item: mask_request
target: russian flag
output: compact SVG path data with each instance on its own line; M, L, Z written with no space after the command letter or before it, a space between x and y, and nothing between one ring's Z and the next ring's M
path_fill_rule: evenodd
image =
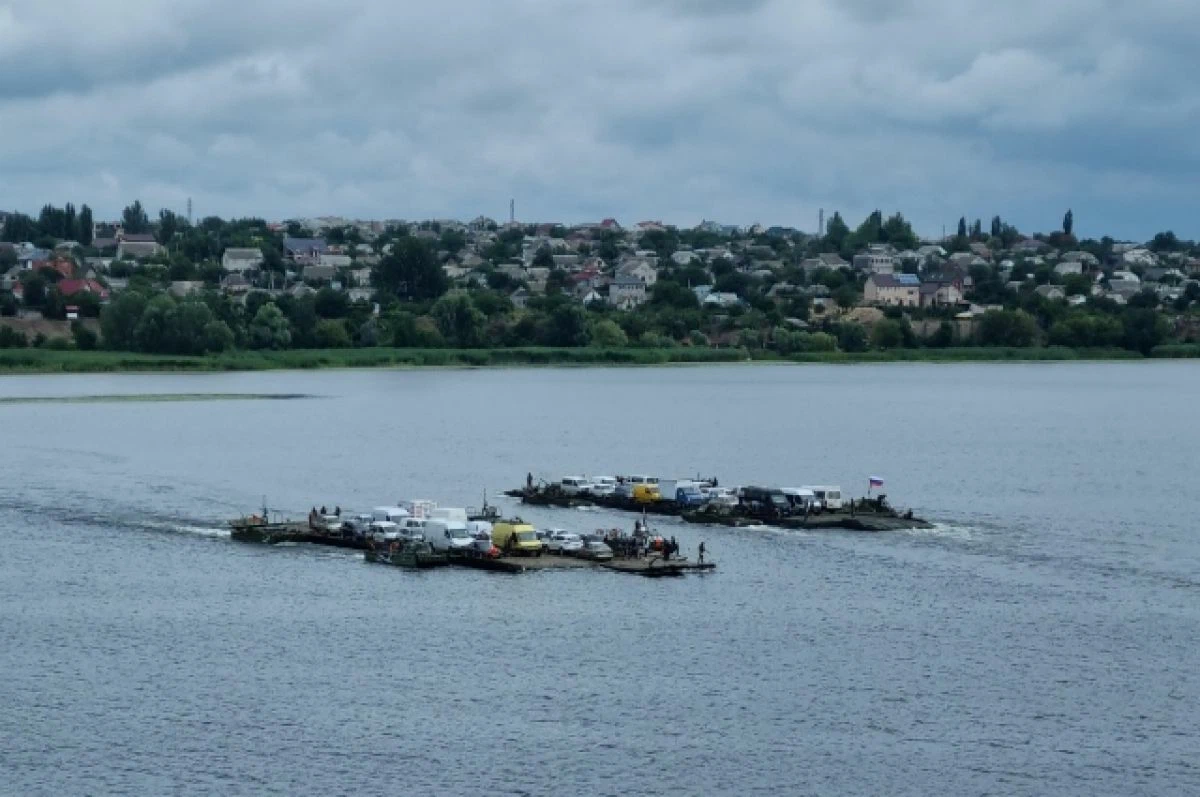
M872 488L882 487L884 485L884 481L880 478L876 477L869 477L869 487Z

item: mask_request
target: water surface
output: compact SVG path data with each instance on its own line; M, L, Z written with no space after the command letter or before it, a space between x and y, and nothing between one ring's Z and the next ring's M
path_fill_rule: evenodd
M250 374L31 376L0 378L4 482L0 502L0 792L19 794L196 793L247 794L411 793L634 794L1181 794L1198 792L1200 561L1192 483L1200 432L1192 420L1200 375L1189 362L1007 365L754 366L630 369L269 372ZM543 478L580 473L718 474L724 483L840 483L848 494L865 493L867 476L880 475L892 500L938 522L935 530L874 535L700 528L663 520L688 553L705 539L720 572L666 583L601 572L542 573L513 578L457 571L416 574L365 565L353 554L300 547L271 550L229 542L221 521L268 502L301 517L314 502L356 510L415 496L466 505L522 482L526 471ZM614 513L519 509L537 523L584 530L633 522ZM211 395L212 400L95 401L134 395ZM312 396L291 401L260 401L265 395Z

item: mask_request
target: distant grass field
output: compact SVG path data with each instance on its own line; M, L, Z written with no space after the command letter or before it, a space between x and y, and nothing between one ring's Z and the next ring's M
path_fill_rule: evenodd
M339 368L402 367L466 367L615 365L624 366L698 363L777 362L844 364L902 362L996 362L1142 359L1140 354L1122 349L1103 349L972 347L938 349L900 349L859 353L827 352L800 353L784 357L768 352L749 352L745 349L673 348L582 348L406 349L382 348L267 351L238 351L200 357L140 354L123 352L38 349L0 349L0 373L203 372ZM1200 358L1199 345L1159 346L1151 355L1156 358Z

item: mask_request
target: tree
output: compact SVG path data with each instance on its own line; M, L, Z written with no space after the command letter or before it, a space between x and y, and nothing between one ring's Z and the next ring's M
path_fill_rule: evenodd
M999 238L1002 236L1003 226L1000 216L997 215L992 218L991 225L990 236L993 238Z
M475 307L469 295L456 291L441 298L432 306L431 315L444 339L455 342L460 347L472 348L482 345L485 326L487 321L486 316Z
M1083 295L1089 295L1094 282L1089 276L1082 274L1067 274L1063 280L1063 287L1064 291L1067 296Z
M115 299L102 310L100 317L101 334L105 346L110 349L124 351L136 350L135 330L147 305L147 299L142 293L135 291L126 291L117 295Z
M563 303L554 310L551 315L547 332L547 343L552 346L575 347L587 346L589 342L589 331L585 311L581 306L573 303Z
M215 318L203 328L203 344L205 351L212 353L219 353L233 348L235 341L235 335L229 326L225 321Z
M133 331L134 348L139 351L157 353L169 352L168 344L172 331L172 315L175 308L175 302L169 295L159 294L148 301Z
M343 321L331 319L325 319L318 322L314 335L317 348L345 348L351 346L351 341Z
M249 343L252 348L261 349L285 349L291 344L291 334L287 320L278 307L273 303L266 303L259 309L249 327Z
M593 345L603 347L618 348L628 345L628 337L618 324L610 319L602 319L592 324L590 337Z
M47 281L40 273L25 272L21 277L23 289L23 300L26 305L32 307L39 307L45 302Z
M11 293L4 293L0 295L0 316L9 317L16 316L18 311L18 303Z
M848 226L836 210L827 223L824 238L826 247L835 251L840 251L844 243L851 233Z
M80 209L77 222L78 230L78 239L79 243L86 247L91 245L94 239L93 234L93 213L90 207L85 203Z
M160 244L167 245L172 241L179 229L179 220L176 214L172 211L168 209L161 209L159 213L159 224L156 238Z
M18 258L14 249L8 247L0 248L0 272L6 272L14 266L16 266L19 262Z
M97 347L98 337L93 330L79 321L74 321L71 326L72 333L76 348L80 350L92 350Z
M980 219L976 219L972 225L971 236L974 241L982 240L982 223Z
M465 247L467 240L465 235L461 230L446 228L441 234L439 243L442 248L448 251L451 255L455 255Z
M125 207L122 214L123 226L125 233L132 234L146 233L150 227L148 216L145 210L139 200L135 200L131 205Z
M838 329L838 347L845 352L862 352L867 350L867 336L865 328L861 324L850 322L841 324Z
M349 312L350 304L347 294L329 287L322 287L313 298L314 309L318 317L325 319L344 319Z
M1069 209L1064 216L1062 226L1062 230L1065 236L1072 236L1073 232L1073 211Z
M373 272L374 283L383 290L416 301L434 299L445 293L448 287L448 281L431 248L421 240L408 235L393 244L393 252L381 260Z
M850 309L857 305L859 298L859 294L856 288L850 284L844 284L833 291L833 297L836 303L843 309Z
M1170 331L1168 322L1163 315L1151 309L1145 308L1127 309L1123 316L1124 336L1124 348L1138 351L1148 356L1154 348L1165 340Z
M550 270L555 269L555 263L551 250L546 246L542 246L536 252L531 265L536 268L544 268Z
M980 343L985 346L1029 347L1037 341L1038 327L1034 318L1028 313L1022 310L992 310L983 314L980 321L978 333Z
M957 236L959 239L963 239L967 238L968 232L967 223L965 217L960 217L957 230Z
M905 342L904 321L888 318L877 321L871 332L870 339L873 347L881 349L892 349L902 347Z

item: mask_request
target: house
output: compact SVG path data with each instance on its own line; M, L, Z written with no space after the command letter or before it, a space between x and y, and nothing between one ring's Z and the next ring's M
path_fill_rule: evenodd
M703 303L705 306L726 308L736 306L741 304L741 300L736 293L724 292L711 292L704 298Z
M1145 281L1152 282L1183 283L1187 277L1183 272L1176 268L1153 267L1146 269L1143 275Z
M169 292L173 295L180 298L193 294L201 292L205 286L203 281L187 280L189 281L173 281L170 283Z
M353 260L350 255L342 254L337 254L329 252L325 252L318 255L317 260L318 264L335 268L348 268L353 264Z
M709 285L694 286L692 290L698 301L702 303L713 290L713 286Z
M222 255L222 267L225 271L233 273L241 273L260 269L264 260L262 251L258 248L242 248L228 247Z
M1088 252L1075 250L1077 251L1069 251L1063 254L1062 258L1064 262L1077 262L1082 263L1084 268L1089 269L1094 269L1100 267L1100 261L1096 256Z
M1073 260L1065 260L1055 265L1054 269L1054 273L1061 276L1074 275L1082 275L1084 266L1083 261Z
M108 237L104 237L100 238L94 238L91 245L100 252L104 252L107 250L114 250L118 247L118 242L116 238Z
M509 297L510 300L515 308L522 309L526 307L531 293L526 289L522 287L514 291Z
M646 301L646 283L636 277L625 275L621 275L609 285L609 304L623 310L633 309Z
M625 277L639 280L646 286L651 286L655 284L657 280L657 270L647 262L643 260L635 263L635 264L623 267L619 272L618 277Z
M842 268L849 265L838 253L822 253L817 256L823 266L832 269Z
M576 254L556 254L552 256L556 268L568 271L573 271L579 268L581 260L580 256Z
M284 256L294 262L318 262L320 255L328 252L328 245L324 238L295 238L288 236L284 238Z
M588 288L581 298L582 303L586 305L604 301L604 298L600 292L593 288Z
M336 276L336 270L333 266L317 264L312 264L304 267L302 273L302 277L306 282L310 281L326 283L333 281Z
M919 303L921 307L940 307L957 305L962 302L964 297L960 288L954 282L932 281L920 282L919 291Z
M682 266L686 266L701 259L696 252L689 250L678 250L671 255L671 260L677 265Z
M109 298L109 290L94 280L65 279L57 282L57 288L62 297L68 297L83 293L93 294L102 302L107 302Z
M1051 285L1039 285L1033 291L1040 296L1048 300L1059 300L1065 298L1065 293L1059 286Z
M1128 267L1137 266L1149 267L1157 265L1157 259L1153 252L1143 248L1137 248L1124 252L1121 256L1123 264Z
M970 251L975 255L985 260L991 261L992 254L989 248L983 242L972 242L969 246Z
M920 280L916 275L904 274L895 275L883 274L873 274L867 279L864 290L864 298L867 303L895 306L904 306L915 307L920 305Z
M249 282L241 272L235 272L228 275L221 280L220 286L226 293L243 293L249 291L251 286Z
M896 269L896 258L889 253L881 251L870 251L854 255L853 264L854 270L863 271L875 274L894 274Z
M156 256L165 252L164 247L157 243L151 235L133 234L122 236L117 246L116 259L125 259L129 258L140 259Z
M1046 243L1033 238L1026 238L1016 243L1012 248L1013 253L1031 254L1035 253L1046 247Z
M34 271L48 270L57 273L62 279L67 279L75 276L75 267L72 261L61 258L56 258L52 260L38 261L33 262L31 266Z

